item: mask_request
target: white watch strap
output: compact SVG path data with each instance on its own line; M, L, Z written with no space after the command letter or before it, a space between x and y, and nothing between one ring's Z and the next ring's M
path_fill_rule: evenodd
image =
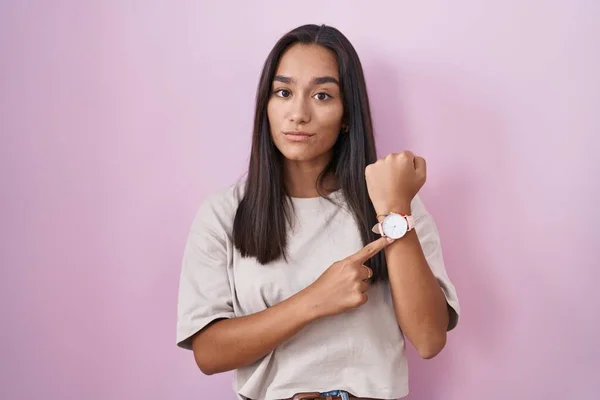
M408 228L407 231L411 231L415 226L415 221L413 216L412 215L408 215L404 217L406 218L408 224Z
M372 231L377 234L382 234L382 230L381 221L373 226Z

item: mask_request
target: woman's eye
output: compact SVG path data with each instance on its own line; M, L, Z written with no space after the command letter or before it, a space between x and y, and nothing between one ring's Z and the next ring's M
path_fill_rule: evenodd
M330 98L331 96L326 93L318 93L314 96L319 100L326 100Z
M280 97L282 97L286 98L290 96L290 92L289 91L284 89L279 89L281 90L278 90L274 93Z

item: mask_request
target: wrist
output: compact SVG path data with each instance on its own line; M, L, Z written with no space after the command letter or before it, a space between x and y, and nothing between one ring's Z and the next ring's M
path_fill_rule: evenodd
M313 291L312 286L309 286L299 292L294 296L297 304L297 310L300 316L304 323L308 324L322 317L321 312L321 308L322 308L318 302L319 297L312 294Z
M412 213L410 202L405 202L403 203L394 203L378 205L374 206L377 215L381 215L391 213L411 215L411 211Z

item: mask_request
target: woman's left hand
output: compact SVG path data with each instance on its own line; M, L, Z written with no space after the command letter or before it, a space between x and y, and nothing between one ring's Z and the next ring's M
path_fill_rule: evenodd
M404 213L410 214L410 206L413 199L424 184L426 180L426 163L423 157L415 156L411 151L405 151L400 153L393 153L384 158L366 167L365 174L368 192L375 209L378 214L391 212Z

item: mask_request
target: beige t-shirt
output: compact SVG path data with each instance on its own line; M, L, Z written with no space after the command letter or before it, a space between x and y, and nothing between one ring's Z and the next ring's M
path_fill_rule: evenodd
M232 229L235 212L243 191L243 182L215 192L203 201L193 222L184 253L178 300L177 345L186 349L191 349L190 337L216 318L232 318L259 312L284 300L311 284L333 263L354 253L363 247L359 231L340 191L329 196L342 203L341 207L321 198L293 199L296 220L289 237L289 262L274 262L264 267L249 258L243 259L232 243ZM396 321L388 282L372 285L368 293L368 302L359 308L314 322L263 358L248 366L235 370L234 389L240 399L286 399L299 392L345 390L356 396L381 399L395 399L408 395L408 372L404 338ZM442 256L439 237L433 220L418 196L413 200L412 209L416 222L416 232L430 267L437 278L454 313L449 328L456 326L460 310L455 289L447 275Z

